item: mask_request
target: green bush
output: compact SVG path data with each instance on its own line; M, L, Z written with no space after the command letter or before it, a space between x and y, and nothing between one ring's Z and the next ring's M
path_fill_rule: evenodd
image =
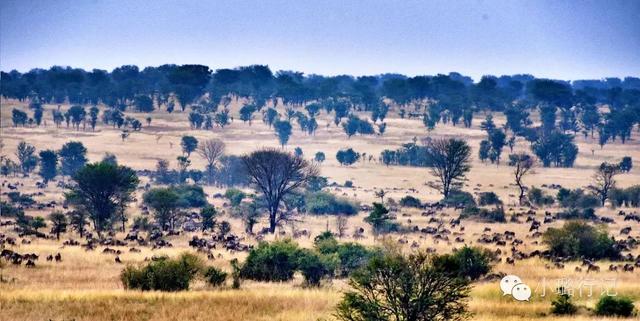
M316 192L320 191L325 187L328 185L328 181L326 177L318 176L312 176L307 182L306 189L311 192Z
M568 190L570 189L561 188L558 192L557 197L556 197L561 206L567 208L592 208L601 206L601 201L595 196L590 194L586 194L582 189Z
M305 280L306 285L311 286L318 286L324 277L332 275L337 264L335 256L327 256L307 249L303 249L298 254L297 268L299 269Z
M126 289L139 289L143 291L153 290L166 291L176 291L187 290L191 281L202 268L203 264L199 257L192 254L185 253L176 259L172 259L164 258L153 261L142 267L128 266L121 272L121 281Z
M314 192L308 193L305 197L305 202L306 212L317 215L334 214L355 215L358 211L358 204L346 199L337 197L329 192L321 192Z
M628 317L632 316L634 308L633 302L630 298L622 297L603 296L597 303L595 309L596 314L602 316L613 316Z
M551 313L555 315L574 315L577 311L577 307L571 302L571 298L567 293L561 294L555 299L551 302L552 306Z
M179 207L184 208L201 207L207 204L206 196L201 186L193 185L181 185L177 186L171 187L175 192L178 196L178 201Z
M613 206L640 207L640 185L634 185L627 188L614 188L610 190L609 194L609 198Z
M422 204L420 200L419 199L409 195L407 195L400 199L400 205L404 207L414 207L418 208L422 206Z
M464 207L459 217L463 219L470 218L475 218L483 221L490 222L506 222L506 218L505 216L504 209L500 206L493 209L489 209L481 208L474 206Z
M289 239L281 241L275 241L270 243L262 242L256 247L251 250L246 260L241 269L240 273L242 278L260 281L287 281L292 279L297 267L297 259L299 250L298 245Z
M620 250L614 246L615 242L609 237L605 226L600 226L594 227L582 221L569 221L564 224L562 228L549 228L543 235L543 241L548 247L552 255L559 257L570 257L575 259L581 257L592 259L600 259L604 258L613 259L618 259L620 255Z
M546 206L551 205L555 202L552 196L548 195L542 190L538 188L534 187L533 187L528 191L527 196L531 203L532 203L537 206Z
M503 203L502 202L498 196L493 192L483 192L479 194L479 200L478 202L480 206L495 205L500 205Z
M206 282L215 287L223 285L228 275L227 273L215 267L209 267L204 271L204 275Z
M454 275L452 276L463 278L468 278L472 280L476 280L485 275L491 271L491 265L492 253L488 250L476 247L472 247L464 246L462 249L456 250L453 253L441 255L434 258L434 266L444 273Z
M576 219L591 220L597 220L598 218L593 208L589 208L581 209L573 208L566 211L560 212L557 215L559 219L563 219L572 220Z
M333 255L337 256L338 262L337 266L335 267L337 276L346 277L356 270L366 265L369 260L376 255L380 255L380 251L376 249L370 249L358 243L338 243L337 241L330 232L326 232L317 236L314 240L315 249L320 253L327 256Z
M230 201L231 205L235 207L240 205L242 201L246 196L246 194L242 191L238 189L234 188L230 188L225 191L224 197L225 196Z
M454 207L455 206L465 206L463 207L472 206L476 206L476 203L473 197L470 193L459 190L453 190L449 193L448 197L442 200L442 203L446 206Z

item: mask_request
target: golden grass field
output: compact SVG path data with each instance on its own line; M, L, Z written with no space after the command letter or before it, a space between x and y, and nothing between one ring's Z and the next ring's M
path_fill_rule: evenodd
M240 290L208 288L203 281L195 282L189 292L167 293L124 291L118 276L123 266L115 263L111 255L101 254L101 248L89 253L78 247L64 247L56 240L34 240L30 244L17 246L17 252L38 253L41 257L34 269L5 264L0 270L4 282L0 282L0 320L222 320L332 320L333 309L347 286L345 280L335 280L317 289L304 288L300 276L291 282L281 284L244 282ZM401 119L391 110L387 120L387 130L384 136L355 136L350 139L323 112L318 120L319 126L314 137L301 133L296 123L287 150L300 146L309 159L318 151L323 151L328 158L321 166L321 174L340 184L352 179L355 189L330 188L333 193L355 199L364 204L375 201L374 190L384 189L396 200L409 193L423 201L437 201L441 196L424 184L431 179L425 168L386 166L377 162L359 162L349 167L340 166L334 157L338 149L347 147L376 156L384 149L394 149L416 137L464 137L473 148L473 165L465 190L470 192L494 191L506 202L507 215L521 210L516 204L517 187L513 186L511 169L504 165L508 149L503 152L501 166L484 164L477 160L477 147L486 134L478 127L485 114L477 114L471 129L440 124L429 133L420 120ZM237 119L225 129L215 128L211 131L191 130L186 119L187 114L179 111L169 114L162 110L151 113L152 125L132 134L124 143L120 138L120 130L99 123L95 131L76 131L70 128L54 126L50 111L57 105L45 105L45 126L30 128L13 128L11 122L11 108L25 108L25 103L1 100L1 120L2 154L13 158L16 145L23 139L40 149L57 149L70 140L81 141L88 148L90 161L99 161L106 152L116 154L120 163L136 169L154 169L157 159L168 159L175 168L175 158L181 153L179 141L182 135L192 135L199 139L220 138L226 143L228 154L243 154L264 146L279 147L272 129L262 123L260 115L256 114L252 125L242 123L237 115L238 102L232 103L232 114ZM571 320L602 320L590 315L586 309L593 307L602 287L609 287L615 278L614 292L632 297L640 308L640 271L629 273L607 271L608 262L598 262L603 272L592 274L574 272L577 263L568 264L564 269L547 269L543 261L533 259L516 262L515 266L498 263L493 270L519 276L535 290L531 302L518 302L501 294L497 281L475 283L469 304L474 320L543 320L570 319L549 316L549 308L557 280L568 278L573 282L585 281L595 283L593 297L576 297L576 302L583 307ZM596 139L576 137L580 152L574 168L538 168L524 180L527 185L558 184L571 188L588 186L595 167L604 161L617 162L625 155L640 160L640 134L634 131L633 139L624 144L608 144L601 150ZM510 230L525 241L520 250L527 252L543 247L527 238L529 225L513 223L493 224L464 221L464 243L474 245L486 226L497 232ZM190 250L187 244L190 234L168 238L175 247L154 251L143 247L141 253L129 253L125 247L120 257L125 264L140 262L146 257L163 253L173 255ZM335 229L334 217L301 216L295 227L311 231L312 237L295 240L303 246L310 246L315 235L327 228ZM62 191L53 184L43 190L35 188L36 174L30 178L10 177L1 179L25 184L19 191L27 193L45 192L37 201L62 200ZM449 251L461 243L436 242L417 233L392 234L387 237L393 241L402 238L420 243L420 248L432 247L441 252ZM623 221L612 208L600 208L597 214L616 218L616 223L608 225L612 235L619 237L620 228L632 226L631 236L640 237L640 225ZM356 227L366 228L365 238L357 241L370 245L379 243L363 220L366 212L349 218L347 235ZM416 210L401 209L397 220L402 223L411 218L412 225L426 226L429 222ZM618 185L623 187L640 183L640 171L636 166L631 172L617 177ZM208 262L228 270L232 254L221 251L223 258ZM250 244L255 241L243 234L240 220L225 216L232 224L234 233L243 235ZM46 262L42 257L59 252L63 255L62 263ZM191 168L204 168L205 162L194 153ZM130 218L139 214L139 204L133 204L128 208ZM516 150L528 150L528 142L519 139ZM144 122L148 114L126 113ZM205 192L210 195L223 190L205 186ZM546 297L540 297L542 280L546 280ZM504 123L504 117L498 113L493 117L498 125ZM47 216L49 212L27 211L28 214ZM75 233L67 233L63 239L78 238ZM217 207L222 205L219 199L209 198ZM290 235L291 226L283 226L286 236ZM438 216L455 215L450 209ZM544 210L537 210L538 220L543 217Z

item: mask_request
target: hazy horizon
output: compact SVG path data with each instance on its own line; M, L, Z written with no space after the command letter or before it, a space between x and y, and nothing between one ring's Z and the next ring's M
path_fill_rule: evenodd
M274 70L295 70L307 74L336 75L347 74L356 76L395 73L411 76L455 72L472 77L477 82L482 75L530 74L537 77L570 80L613 77L640 76L640 1L585 1L578 4L568 1L459 1L402 2L370 1L357 3L290 1L220 1L209 3L168 1L136 2L95 0L80 3L64 1L3 1L0 5L0 69L4 71L17 70L25 72L33 68L48 68L54 65L91 69L112 69L121 65L156 66L164 64L202 64L214 69L259 64L268 65Z

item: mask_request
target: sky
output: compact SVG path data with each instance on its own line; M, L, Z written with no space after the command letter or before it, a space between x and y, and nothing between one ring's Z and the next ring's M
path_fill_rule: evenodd
M273 70L295 70L310 74L335 75L340 74L363 75L398 73L409 75L430 75L455 71L477 79L486 74L496 75L526 73L541 77L570 80L611 77L640 76L640 0L528 0L492 1L488 0L370 1L363 0L279 1L214 0L210 1L182 0L0 0L0 69L25 71L56 65L110 70L121 65L155 66L163 64L204 64L214 69L266 63Z

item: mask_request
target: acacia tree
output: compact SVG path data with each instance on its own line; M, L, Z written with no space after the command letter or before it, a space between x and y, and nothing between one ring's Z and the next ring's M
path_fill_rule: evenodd
M441 192L445 198L449 196L450 191L455 188L461 186L466 174L471 169L470 162L471 149L467 143L463 140L451 138L452 139L440 139L432 140L428 145L426 149L426 157L431 163L430 173L437 178L440 182L431 184L431 186Z
M199 144L197 151L200 156L206 160L207 164L206 168L208 177L209 183L212 183L213 175L214 175L215 165L219 158L224 154L225 148L225 143L218 139L209 139Z
M289 153L273 149L262 149L251 153L242 157L245 168L251 182L264 196L269 213L269 232L274 234L278 219L278 210L282 201L285 196L304 184L312 177L317 176L319 172L317 168L302 158Z
M63 213L59 211L55 211L49 215L49 219L51 222L52 226L51 230L51 234L55 234L56 235L56 239L59 240L60 238L60 234L66 232L68 222L66 217Z
M44 150L39 153L40 159L40 169L39 174L43 179L45 184L52 179L57 175L57 169L58 157L55 151L51 150Z
M187 158L190 157L191 153L197 149L198 145L198 141L195 137L186 135L182 137L181 141L181 145L183 153L185 154Z
M509 165L514 167L513 171L515 183L519 187L520 191L519 196L519 203L522 207L524 199L526 188L524 184L523 179L535 166L535 162L533 158L529 154L523 153L515 154L509 156L510 160Z
M594 184L588 187L600 198L602 206L604 206L609 194L610 190L615 187L615 176L620 173L620 169L619 164L611 164L604 161L596 171L594 175Z
M101 163L88 164L74 174L73 179L75 183L65 195L66 200L79 211L87 211L93 221L95 230L99 233L114 221L116 211L120 209L129 200L139 181L135 171L128 167L115 165L109 163L99 162Z
M414 254L407 257L394 253L373 257L365 267L353 273L349 281L352 290L346 292L342 300L337 306L336 316L339 320L350 321L389 320L402 321L456 321L465 320L469 315L466 302L469 296L470 287L468 281L462 278L455 278L435 267L433 263L434 258L423 253Z
M23 141L18 144L16 151L16 157L18 158L20 165L22 171L25 175L29 173L36 167L37 163L37 158L34 153L35 153L35 147Z

